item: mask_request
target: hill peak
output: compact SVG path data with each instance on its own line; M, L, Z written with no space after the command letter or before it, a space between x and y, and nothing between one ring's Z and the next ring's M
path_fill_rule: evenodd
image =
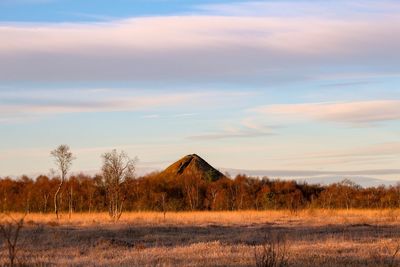
M171 177L188 176L195 176L193 175L199 176L203 179L209 181L215 181L225 176L223 174L213 167L197 154L190 154L185 156L168 167L160 174Z

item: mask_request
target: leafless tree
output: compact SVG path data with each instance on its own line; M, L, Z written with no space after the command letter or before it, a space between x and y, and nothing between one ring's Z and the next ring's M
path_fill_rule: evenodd
M11 215L7 214L6 213L7 218L8 219L6 219L0 223L0 227L1 233L5 241L6 246L8 250L9 265L11 267L15 266L15 263L17 251L17 243L21 229L23 228L25 215L20 219L14 219Z
M118 221L122 214L124 199L125 201L125 197L123 193L123 187L126 180L134 177L136 158L134 160L130 159L124 151L118 153L115 149L110 152L108 152L102 155L103 162L102 171L105 187L106 185L108 203L109 205L109 215L113 221Z
M67 145L61 145L56 149L50 152L52 157L53 155L55 163L61 174L61 180L59 185L55 193L54 198L54 204L55 212L57 219L59 219L59 215L58 196L61 189L65 181L66 176L72 165L72 162L75 158L70 150L70 147ZM72 210L70 206L70 208L70 213Z

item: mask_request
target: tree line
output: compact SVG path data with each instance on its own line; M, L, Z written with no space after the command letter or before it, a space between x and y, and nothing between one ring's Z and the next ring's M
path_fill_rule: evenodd
M400 185L387 187L383 186L363 188L347 180L327 186L315 185L293 181L275 180L239 175L233 178L223 178L216 181L207 181L195 175L175 177L164 177L157 172L136 178L132 177L126 173L124 177L106 173L116 171L113 167L108 166L108 170L104 173L92 176L84 174L72 175L62 183L62 177L49 177L45 175L41 175L33 179L25 176L14 179L6 177L0 179L0 211L5 212L17 211L26 212L54 212L53 198L58 190L57 202L59 211L68 212L97 212L108 211L113 219L118 219L123 210L128 211L165 211L204 210L241 210L252 209L256 210L287 209L294 211L304 208L345 209L358 208L396 208L400 206ZM116 181L103 175L118 177ZM59 184L63 185L58 192Z
M219 179L207 179L210 175L204 174L199 170L181 175L161 173L156 172L140 177L135 177L135 159L131 159L126 153L113 150L102 155L103 164L99 174L93 176L82 174L67 176L75 158L68 145L61 145L50 153L60 175L51 176L41 175L35 178L24 176L14 179L7 177L0 178L0 212L18 211L23 212L39 212L44 213L55 212L57 219L60 211L64 212L68 211L70 217L73 212L97 212L108 211L112 220L118 220L124 210L129 211L162 211L207 210L248 210L288 209L294 211L304 208L344 209L359 208L396 208L400 206L400 185L386 187L384 186L364 188L346 179L341 182L326 186L301 183L295 181L273 180L266 177L262 178L239 175L230 179L228 174Z

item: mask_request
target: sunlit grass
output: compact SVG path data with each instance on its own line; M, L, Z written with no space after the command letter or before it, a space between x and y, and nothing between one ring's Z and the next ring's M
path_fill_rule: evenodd
M254 252L260 249L268 236L284 236L288 246L288 259L291 266L390 266L390 263L400 264L400 257L394 254L400 243L400 210L336 210L306 209L295 213L288 211L265 211L167 212L165 219L162 212L124 212L119 222L113 222L107 213L73 213L71 220L66 212L57 220L55 214L45 214L31 213L26 216L18 254L19 263L41 266L55 265L60 266L215 266L255 266ZM7 264L7 254L4 248L0 252L0 265ZM13 218L18 218L22 213L12 213Z
M287 210L278 210L256 211L252 210L244 211L195 211L173 212L167 212L165 218L162 212L145 211L141 212L124 212L118 224L161 224L196 225L208 224L231 225L241 225L271 223L307 224L308 225L326 224L328 218L331 224L340 223L371 223L375 224L384 223L396 223L400 215L400 209L388 209L382 210L368 209L351 209L347 210L323 209L307 209L300 210L295 213ZM43 223L56 222L59 224L73 224L80 225L103 224L109 224L113 223L107 212L101 212L97 213L73 213L70 220L67 213L62 213L58 221L53 213L31 213L26 216L26 221L34 223ZM20 213L11 213L16 218L23 215Z

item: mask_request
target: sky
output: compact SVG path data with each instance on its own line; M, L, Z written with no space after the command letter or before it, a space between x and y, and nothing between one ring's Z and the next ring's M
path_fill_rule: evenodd
M132 157L138 156L138 174L161 169L187 154L196 153L218 168L280 176L315 176L322 175L375 177L394 181L400 178L400 87L400 2L393 0L374 1L370 0L287 0L253 1L103 0L89 1L67 0L0 0L0 176L47 173L54 165L49 152L61 144L68 144L76 157L72 172L94 172L100 171L102 154L112 149L124 150Z

